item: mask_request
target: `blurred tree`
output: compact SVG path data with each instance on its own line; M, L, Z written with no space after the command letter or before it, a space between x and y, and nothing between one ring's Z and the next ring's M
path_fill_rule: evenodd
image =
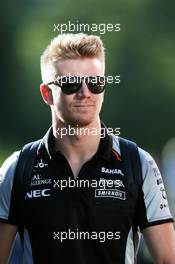
M8 8L6 2L2 3L0 20L2 29L1 34L1 96L2 100L1 105L1 141L10 146L15 144L20 145L26 142L42 136L46 128L50 123L50 110L42 101L39 91L39 85L41 81L39 65L40 55L51 39L60 32L54 31L54 24L71 22L78 23L110 23L114 24L121 23L121 32L109 32L105 34L96 33L103 38L106 48L106 71L108 75L121 75L121 85L107 85L106 99L102 113L102 118L108 126L121 127L122 135L134 140L151 151L159 153L162 147L168 139L174 135L175 125L172 120L175 111L173 101L175 76L173 71L175 64L174 56L175 51L173 30L175 24L173 11L175 6L174 1L165 2L161 0L157 2L156 0L148 1L129 0L113 2L114 1L84 1L80 4L78 0L73 2L69 0L51 1L16 1ZM95 34L96 32L86 32Z

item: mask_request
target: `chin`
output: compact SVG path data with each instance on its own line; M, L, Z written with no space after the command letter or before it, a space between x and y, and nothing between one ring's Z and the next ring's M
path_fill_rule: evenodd
M79 119L76 120L68 123L72 126L81 127L85 127L91 124L93 122L89 120L77 120Z
M94 121L94 116L93 118L91 117L85 118L78 116L80 117L75 117L70 119L70 117L68 120L64 120L67 121L65 122L72 126L83 127L85 127L89 125Z

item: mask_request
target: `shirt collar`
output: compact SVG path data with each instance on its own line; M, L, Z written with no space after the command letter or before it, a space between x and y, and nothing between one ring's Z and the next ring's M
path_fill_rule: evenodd
M111 159L112 141L112 136L110 135L108 135L106 125L105 127L104 123L101 123L101 127L103 128L103 133L102 133L98 149L95 155L96 157L100 157L106 159L106 160L110 160ZM57 153L61 153L59 151L55 151L54 144L54 139L52 126L51 126L46 133L43 138L39 147L38 151L40 151L43 147L45 148L50 159Z

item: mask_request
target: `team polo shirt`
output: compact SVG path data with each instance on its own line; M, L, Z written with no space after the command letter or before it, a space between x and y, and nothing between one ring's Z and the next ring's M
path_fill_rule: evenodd
M139 148L139 154L141 163L142 175L142 185L140 186L134 182L128 182L128 177L123 165L118 138L114 135L106 135L100 140L99 147L96 153L90 160L83 164L78 175L75 179L70 166L64 155L60 152L55 152L52 128L51 127L42 140L38 149L32 172L30 183L27 189L23 203L23 209L20 215L20 225L22 222L24 229L24 237L23 241L24 253L24 264L47 264L67 263L78 264L131 264L135 263L140 231L150 226L173 221L169 209L164 186L161 175L155 162L150 154ZM15 225L19 224L17 219L11 214L12 202L12 190L15 170L20 152L16 152L6 160L2 166L0 172L0 221Z

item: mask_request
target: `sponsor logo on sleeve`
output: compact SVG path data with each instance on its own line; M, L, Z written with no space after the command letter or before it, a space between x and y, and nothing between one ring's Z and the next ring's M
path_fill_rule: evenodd
M159 185L163 183L163 182L162 178L160 178L156 180L158 186Z
M160 190L162 193L163 200L164 198L166 200L167 199L166 194L166 192L164 188L162 187L161 186Z
M160 204L160 208L161 210L167 208L168 206L168 204Z

